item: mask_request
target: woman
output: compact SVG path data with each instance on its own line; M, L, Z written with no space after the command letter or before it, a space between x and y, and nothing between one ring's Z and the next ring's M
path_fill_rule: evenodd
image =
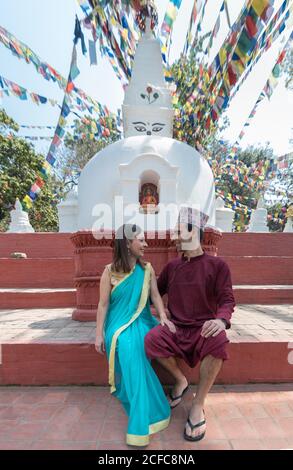
M138 226L126 224L122 226L117 232L114 244L114 251L113 262L106 266L101 278L100 287L100 297L97 315L96 350L102 354L106 349L109 366L109 383L111 387L111 391L121 402L129 418L126 440L128 445L145 446L149 443L149 436L167 427L170 419L170 406L159 381L150 363L145 354L144 345L144 338L148 331L159 323L151 314L149 296L157 311L162 325L166 325L171 331L176 331L173 323L169 321L165 313L163 303L158 291L154 270L150 264L143 261L144 250L147 245L142 231Z

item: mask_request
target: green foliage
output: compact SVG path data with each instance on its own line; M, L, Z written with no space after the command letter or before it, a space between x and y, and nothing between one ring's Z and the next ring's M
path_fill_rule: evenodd
M174 80L176 87L173 98L173 105L175 110L174 129L174 138L185 142L194 147L202 146L206 148L216 135L226 127L227 123L227 119L224 120L220 127L219 121L214 122L210 119L211 107L209 92L209 80L207 71L207 67L203 59L203 43L207 36L205 34L191 50L188 56L182 55L171 67L171 74Z
M12 118L8 116L4 109L0 109L0 131L3 135L6 130L14 131L18 131L19 130L19 126L18 125Z
M0 112L0 128L5 128L6 132L0 135L0 231L6 231L10 220L10 212L14 207L15 202L17 197L21 201L28 192L40 173L44 157L36 153L32 145L12 133L13 130L17 131L18 127L16 123L2 110ZM63 195L63 190L62 186L54 176L49 176L46 181L40 194L29 211L30 222L36 231L56 231L58 228L58 221L56 204Z
M266 188L264 183L267 177L269 161L274 156L273 151L268 144L264 147L260 147L250 146L244 149L238 149L233 157L232 146L226 142L213 139L207 149L207 157L214 175L216 190L216 195L223 198L226 206L231 208L235 211L234 226L234 231L245 231L249 223L252 209L255 209L259 198L265 194Z
M280 202L275 202L272 206L268 207L268 226L270 231L274 232L278 232L283 231L286 221L286 217L287 205Z
M293 158L288 163L288 168L279 168L275 173L273 178L271 179L266 192L266 200L268 208L268 224L270 229L274 231L282 231L286 222L286 211L293 202Z
M290 191L290 180L293 181L292 175L284 173L276 179L264 184L268 176L269 161L274 157L273 151L267 143L263 147L250 146L242 150L237 148L236 155L231 144L219 140L219 133L229 124L227 119L222 120L222 127L220 127L219 119L215 120L210 119L211 107L207 69L204 63L202 52L202 43L198 43L197 47L192 49L188 57L182 55L172 66L171 70L176 86L173 98L173 104L175 109L174 130L174 138L183 141L196 148L206 157L212 169L215 181L216 195L223 197L226 206L235 210L234 231L245 231L249 223L252 209L256 208L258 199L266 194L266 204L270 215L268 221L271 230L281 230L284 223L284 201L277 206L280 198L268 197L278 191ZM292 61L292 57L286 61L288 70Z

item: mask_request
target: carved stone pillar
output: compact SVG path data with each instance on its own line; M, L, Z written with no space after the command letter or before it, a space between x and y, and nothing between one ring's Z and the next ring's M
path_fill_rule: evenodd
M204 231L204 238L202 243L202 247L205 252L211 255L216 256L218 251L218 246L217 246L219 242L222 237L222 232L212 227L206 227Z
M70 237L75 247L75 276L74 280L77 293L77 304L72 316L72 320L85 321L95 321L96 317L99 297L99 288L100 278L106 264L110 263L112 258L113 234L107 233L107 237L98 239L94 237L91 231L78 231Z

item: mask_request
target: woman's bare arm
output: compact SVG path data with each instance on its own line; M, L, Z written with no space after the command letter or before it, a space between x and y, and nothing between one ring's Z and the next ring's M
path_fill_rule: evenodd
M158 289L156 277L154 269L151 266L151 290L150 294L152 302L154 305L159 316L162 325L166 324L172 332L176 331L175 325L168 318L166 314L163 302L159 292Z
M100 282L100 295L97 313L96 328L96 350L101 353L105 352L104 343L104 336L103 332L105 319L109 304L110 295L111 291L111 283L109 269L105 268L102 274Z

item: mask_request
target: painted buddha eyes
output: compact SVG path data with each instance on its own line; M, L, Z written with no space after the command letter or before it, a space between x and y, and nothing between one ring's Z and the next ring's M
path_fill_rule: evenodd
M139 122L133 122L134 127L137 132L141 132L141 133L147 132L147 134L150 135L152 134L150 133L157 133L159 132L164 128L165 124L163 123L153 123L151 126L151 132L148 130L148 133L147 131L147 124L149 127L149 123Z
M142 125L136 125L135 128L138 132L146 132L146 127Z
M152 130L154 132L159 132L163 129L164 125L159 126L158 124L157 126L153 127Z

